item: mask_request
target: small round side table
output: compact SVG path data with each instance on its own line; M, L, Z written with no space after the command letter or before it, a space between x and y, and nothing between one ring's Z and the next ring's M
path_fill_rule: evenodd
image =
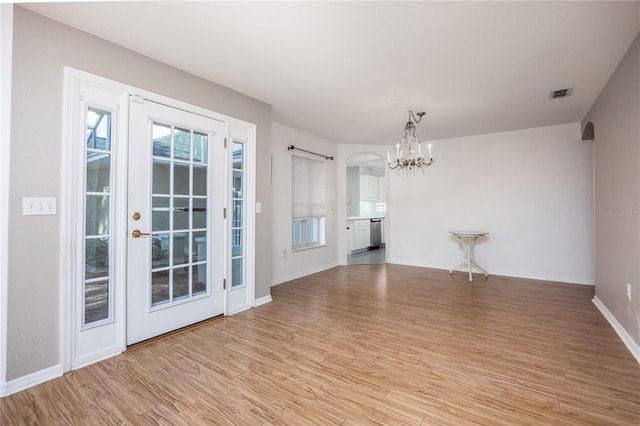
M484 273L485 277L488 277L488 273L476 263L473 254L473 247L476 239L490 234L489 232L477 231L450 231L449 233L460 240L464 248L464 257L461 263L455 267L449 270L449 274L453 274L453 270L460 270L461 267L463 271L468 272L469 276L469 281L473 281L472 268L476 268L480 272Z

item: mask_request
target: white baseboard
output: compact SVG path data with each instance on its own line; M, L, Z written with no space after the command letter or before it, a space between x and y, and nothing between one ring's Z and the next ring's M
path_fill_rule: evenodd
M71 370L76 370L87 366L121 354L124 350L118 346L113 346L106 349L95 352L75 359L72 362Z
M272 285L273 286L296 279L332 268L339 266L337 261L329 264L323 265L315 268L311 268L297 273L282 277L274 279Z
M634 341L630 334L622 326L615 317L597 296L596 296L591 300L607 320L636 360L640 363L640 345Z
M270 294L269 295L259 298L254 301L254 307L257 307L262 305L268 303L272 302L272 298Z
M0 397L8 396L45 382L63 376L63 369L61 364L44 369L6 382L4 388L0 388Z
M583 277L572 276L527 274L511 271L504 271L488 270L489 275L528 279L542 281L547 281L571 284L589 285L594 286L594 282ZM388 263L395 264L443 270L448 271L452 265L432 264L427 264L410 260L392 258L394 259L388 259ZM463 273L463 271L457 271Z

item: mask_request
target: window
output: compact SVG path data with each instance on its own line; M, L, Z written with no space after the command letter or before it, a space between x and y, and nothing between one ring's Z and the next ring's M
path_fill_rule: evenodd
M207 225L208 187L209 135L188 129L179 128L172 125L153 121L152 128L152 151L153 157L152 178L151 265L151 308L169 304L174 302L208 294L207 275L208 262L206 248L208 223Z
M233 141L232 148L232 226L231 231L232 235L231 260L231 285L232 289L244 285L244 244L243 240L245 223L243 214L245 193L244 186L244 143Z
M325 197L325 180L324 163L319 161L293 155L292 160L292 250L324 245Z
M98 324L110 319L113 308L113 284L111 263L112 257L112 206L113 169L111 142L112 120L111 113L88 107L86 111L85 183L85 203L84 214L85 218L84 253L84 293L83 326Z

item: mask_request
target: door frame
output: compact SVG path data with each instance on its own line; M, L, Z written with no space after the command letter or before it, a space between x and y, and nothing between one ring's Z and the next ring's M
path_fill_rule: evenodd
M339 171L338 176L338 199L343 200L347 200L347 159L350 155L362 152L374 153L380 155L384 160L388 146L376 145L343 144L338 147L339 154L337 167ZM393 218L393 197L391 193L391 174L389 169L385 166L386 207L384 228L386 257L386 263L392 263L392 252L393 246L391 233L389 232ZM347 256L347 217L348 215L346 202L337 203L338 207L339 263L341 265L348 265Z
M77 271L83 255L76 247L76 242L83 238L76 230L76 219L83 213L84 194L80 197L78 191L78 181L84 177L78 175L78 150L84 149L84 142L78 137L79 103L78 93L81 84L120 94L118 138L119 145L116 155L116 209L114 217L117 235L113 239L119 253L126 253L127 241L127 224L128 140L129 100L132 95L172 107L225 122L226 137L230 137L229 126L246 129L248 135L247 146L247 166L246 208L248 233L247 238L247 278L248 306L230 312L227 305L230 284L225 292L224 316L255 306L255 206L256 124L241 120L181 101L89 73L70 67L64 67L63 125L61 158L60 225L60 296L59 300L60 324L60 358L64 373L121 353L126 350L126 254L115 258L115 270L114 300L115 306L114 319L119 330L116 343L107 350L85 359L81 365L74 364L77 326L75 320L77 305L74 300L74 286L79 278ZM225 224L225 244L227 251L229 244L229 220ZM230 182L225 181L225 194L230 193ZM229 211L228 201L229 197L225 196L225 208ZM225 277L229 278L229 271L225 269Z

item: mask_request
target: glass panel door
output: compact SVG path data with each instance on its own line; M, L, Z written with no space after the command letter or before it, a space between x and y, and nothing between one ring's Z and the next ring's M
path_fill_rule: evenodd
M152 102L145 101L143 105L131 102L129 190L130 219L129 223L127 343L131 344L223 313L224 309L223 277L224 273L224 219L222 215L225 171L223 138L224 123Z

